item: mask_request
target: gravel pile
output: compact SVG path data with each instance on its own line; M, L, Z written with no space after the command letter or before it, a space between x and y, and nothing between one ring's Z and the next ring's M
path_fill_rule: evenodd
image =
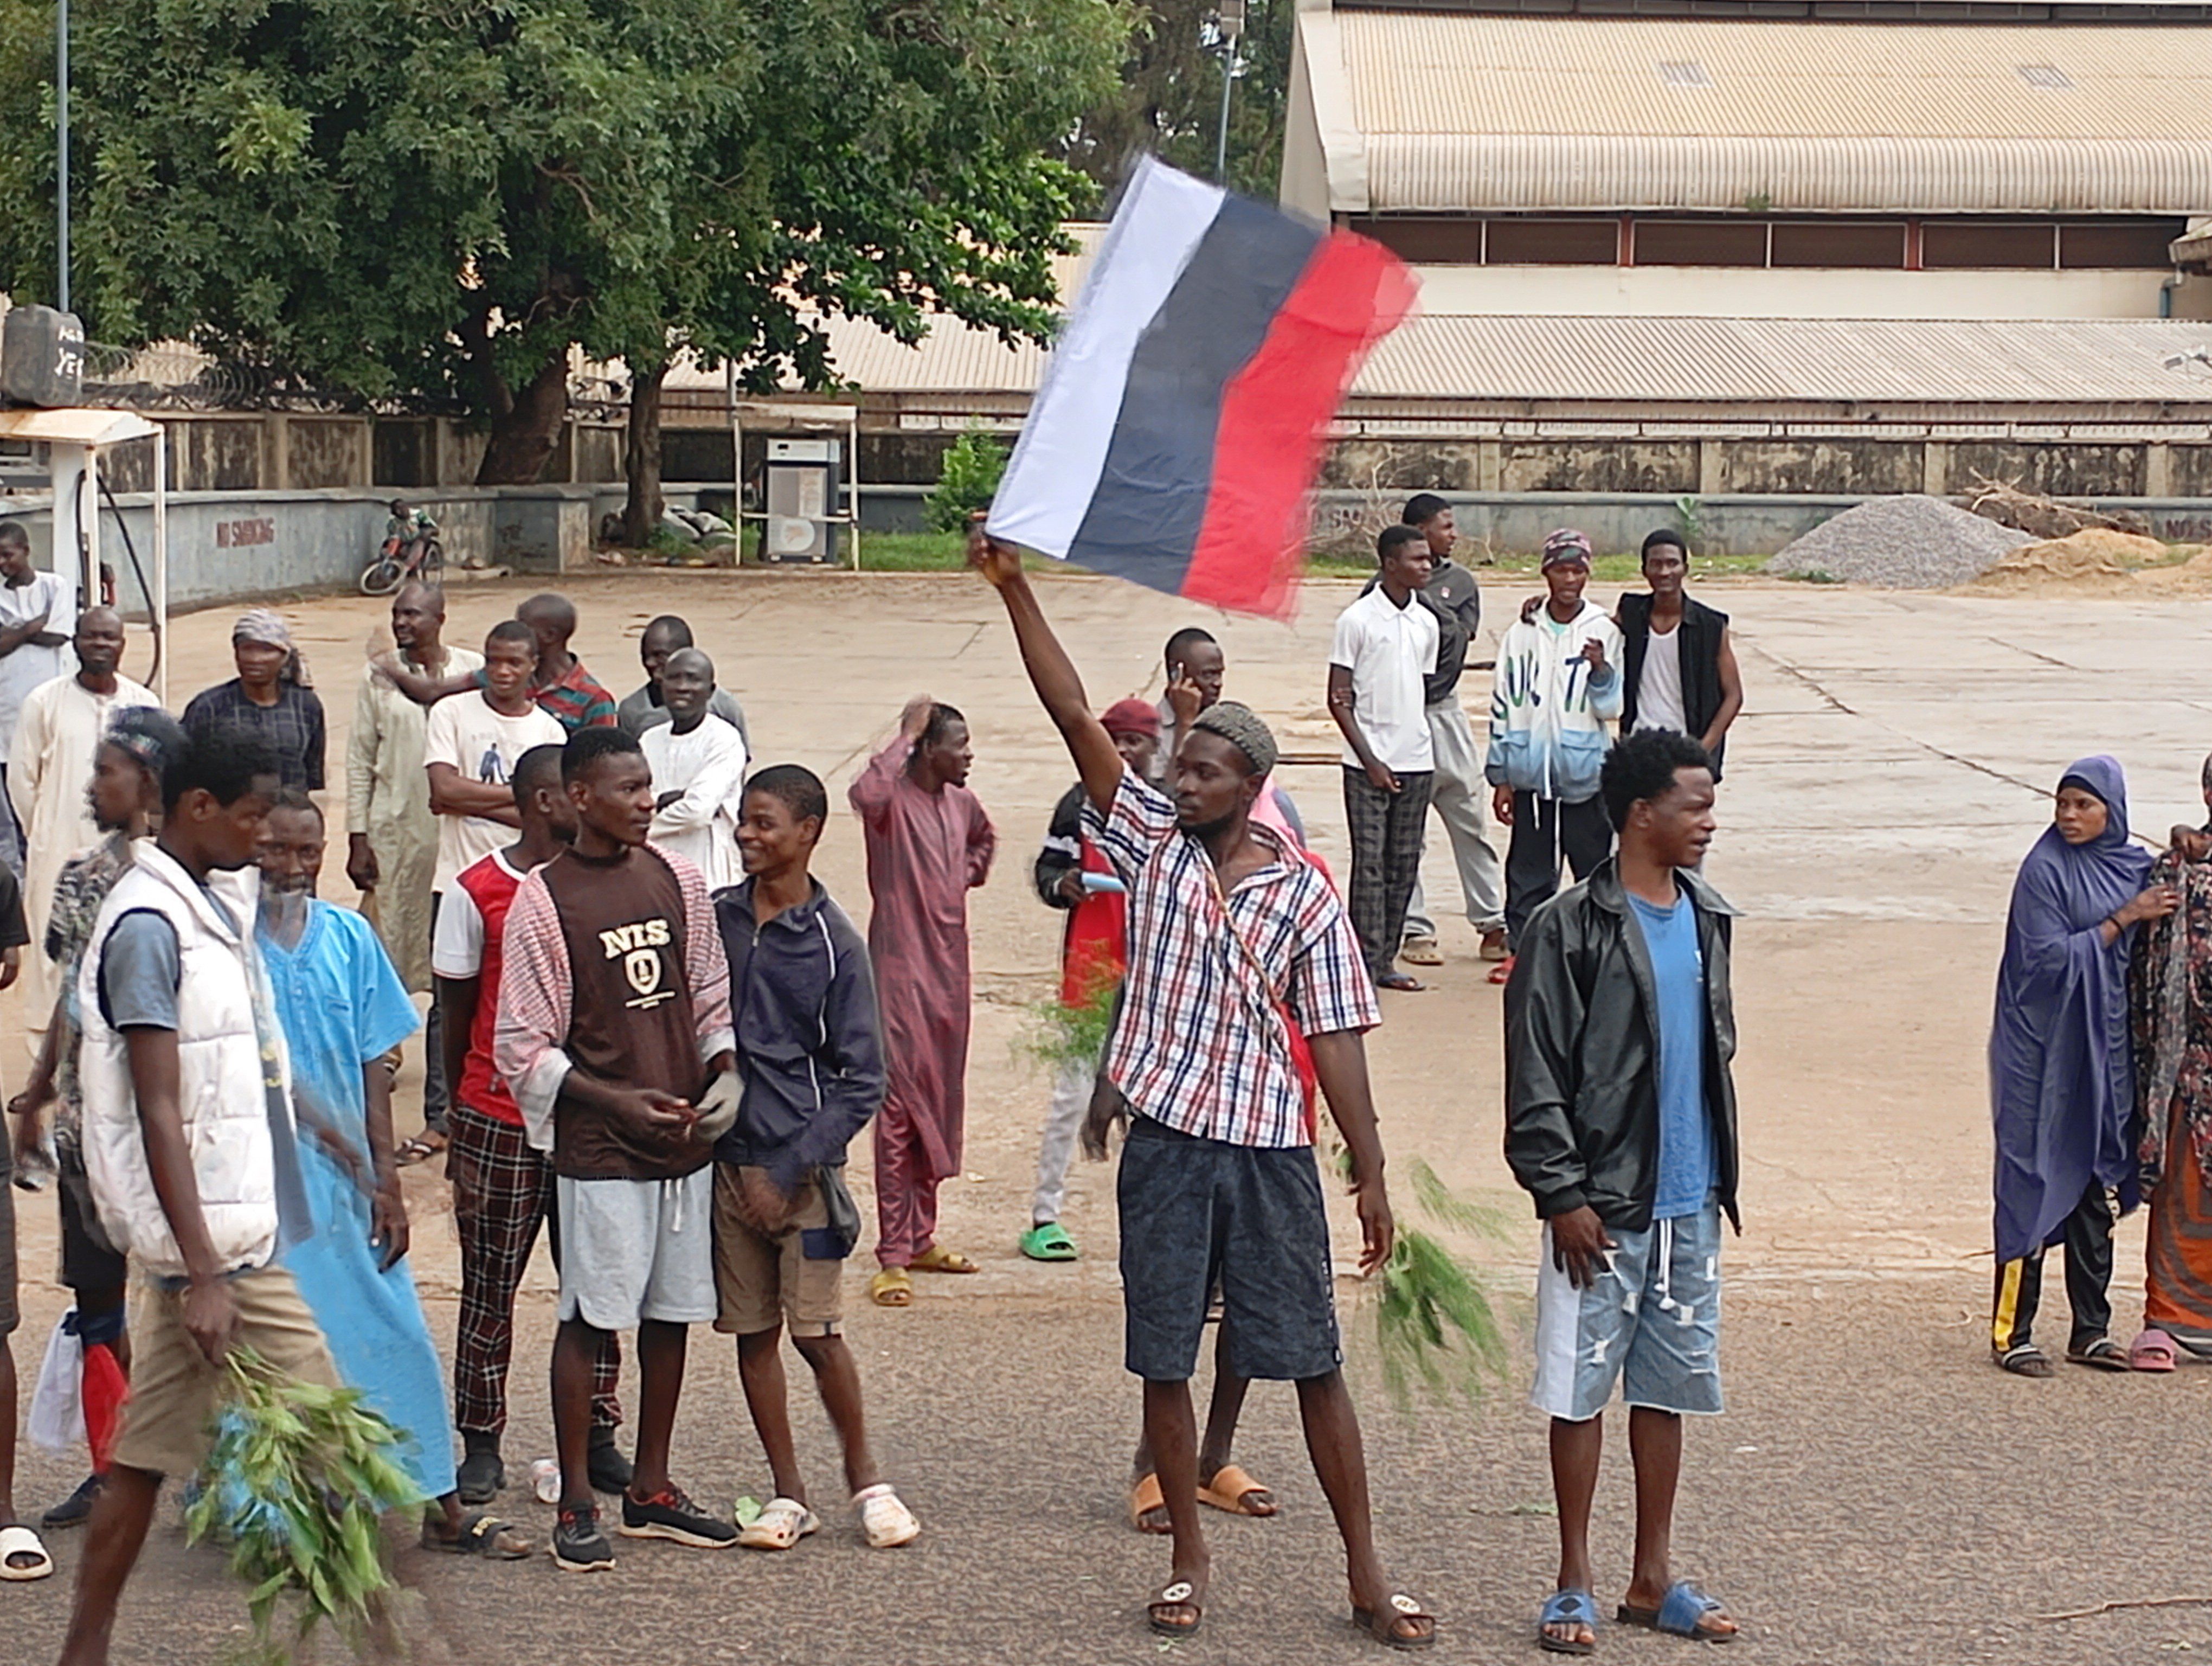
M1942 588L1972 581L2010 551L2033 541L2027 534L1927 496L1905 496L1873 499L1837 516L1796 539L1770 560L1766 571L1783 576L1824 575L1831 579L1895 588Z

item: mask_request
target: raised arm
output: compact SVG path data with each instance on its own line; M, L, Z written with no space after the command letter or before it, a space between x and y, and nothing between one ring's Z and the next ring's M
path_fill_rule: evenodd
M933 701L925 693L912 698L902 710L898 727L889 741L873 755L848 787L848 802L866 827L885 827L899 781L927 723Z
M998 592L1006 606L1033 687L1070 751L1089 800L1103 814L1110 808L1127 769L1114 742L1091 708L1079 674L1045 617L1015 548L988 537L979 521L970 524L968 560Z

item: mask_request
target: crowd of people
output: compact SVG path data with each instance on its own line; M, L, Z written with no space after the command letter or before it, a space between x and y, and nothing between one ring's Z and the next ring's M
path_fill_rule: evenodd
M427 1549L591 1572L615 1566L613 1536L786 1551L823 1528L793 1448L781 1341L787 1330L840 1438L850 1518L871 1547L907 1544L922 1529L873 1455L841 1274L867 1235L843 1169L852 1140L872 1134L877 1306L910 1306L921 1276L978 1270L939 1234L938 1190L961 1169L971 991L968 908L997 850L962 712L919 696L848 784L872 903L864 934L812 873L831 797L805 766L758 763L744 714L680 617L645 627L642 685L619 702L574 653L574 607L539 594L472 645L447 642L441 592L410 582L390 603L393 648L361 667L345 758L348 908L316 895L326 850L325 708L283 617L257 608L234 626L235 676L171 715L120 672L122 620L43 593L16 529L1 526L0 665L6 793L21 861L0 865L0 983L25 977L38 1061L10 1106L16 1164L52 1151L91 1474L40 1527L90 1525L64 1661L101 1662L163 1478L201 1470L225 1353L247 1345L281 1372L354 1387L398 1429ZM1671 532L1644 542L1644 585L1609 613L1589 599L1591 541L1564 528L1544 542L1542 585L1502 632L1484 740L1462 705L1483 599L1443 499L1420 494L1377 539L1376 579L1336 621L1324 686L1338 732L1351 862L1340 878L1310 847L1268 722L1232 698L1221 642L1193 626L1164 644L1159 696L1092 704L1014 550L973 532L969 561L1002 600L1027 675L1075 770L1032 866L1038 900L1065 913L1060 1000L1107 1014L1099 1046L1055 1067L1020 1253L1044 1263L1082 1256L1061 1219L1073 1154L1121 1149L1115 1183L1127 1369L1143 1383L1127 1517L1170 1545L1144 1621L1170 1639L1202 1626L1214 1572L1200 1509L1272 1517L1276 1497L1233 1457L1248 1384L1287 1380L1343 1545L1352 1621L1392 1648L1432 1646L1438 1619L1389 1577L1371 1518L1359 1422L1344 1375L1317 1136L1324 1104L1343 1147L1367 1273L1389 1259L1396 1237L1364 1037L1442 953L1421 868L1430 807L1441 818L1477 952L1506 989L1508 1164L1541 1219L1533 1402L1548 1419L1561 1559L1534 1633L1547 1651L1590 1653L1600 1622L1589 1532L1608 1403L1624 1398L1636 1479L1636 1549L1615 1621L1718 1642L1737 1622L1670 1561L1684 1416L1717 1414L1723 1225L1738 1215L1729 906L1702 876L1727 734L1744 698L1725 616L1687 595L1688 550ZM2045 1244L2065 1243L2079 1359L2142 1367L2212 1343L2201 1223L2212 1211L2212 1040L2195 1018L2212 929L2212 830L2177 830L2157 868L2130 844L2118 765L2092 758L2069 770L2016 899L1992 1056L1999 1127L1997 1353L2008 1370L2048 1373L2029 1340ZM774 1481L774 1498L743 1525L689 1496L672 1444L692 1325L733 1335L738 1378ZM500 1515L518 1287L543 1236L560 1286L550 1371L557 1506L549 1546ZM401 1169L442 1157L453 1193L462 1286L446 1364L410 1275ZM2153 1175L2152 1320L2131 1351L2107 1341L2112 1202ZM13 1502L13 1262L0 1274L0 1578L39 1578L53 1562ZM422 1131L396 1137L393 1083L422 1030ZM10 698L8 664L59 633L75 658ZM1190 1390L1211 1327L1214 1381L1202 1430ZM624 1331L634 1334L631 1450L623 1451Z

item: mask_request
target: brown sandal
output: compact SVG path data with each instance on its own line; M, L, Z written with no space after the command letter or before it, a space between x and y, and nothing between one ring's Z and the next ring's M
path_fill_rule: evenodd
M1400 1592L1390 1596L1381 1610L1365 1610L1354 1604L1352 1613L1354 1626L1390 1647L1403 1651L1424 1650L1434 1645L1437 1636L1437 1620L1414 1599ZM1422 1624L1426 1623L1426 1629L1407 1636L1396 1629L1401 1623Z
M1259 1483L1237 1465L1224 1464L1216 1471L1212 1481L1200 1487L1198 1496L1200 1503L1227 1513L1258 1518L1270 1517L1277 1513L1272 1490ZM1255 1508L1249 1501L1257 1497L1265 1507Z
M1149 1471L1132 1486L1129 1503L1129 1518L1132 1527L1139 1532L1155 1535L1165 1534L1170 1530L1167 1524L1154 1526L1147 1523L1145 1518L1154 1511L1164 1511L1164 1495L1156 1474Z

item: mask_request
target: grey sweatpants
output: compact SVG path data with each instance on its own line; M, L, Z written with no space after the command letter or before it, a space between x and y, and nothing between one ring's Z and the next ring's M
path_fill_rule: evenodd
M1480 932L1500 927L1504 922L1503 866L1486 836L1490 787L1485 778L1482 751L1457 696L1426 708L1426 718L1435 757L1431 802L1447 830L1468 921ZM1435 937L1435 924L1427 909L1418 869L1403 932L1406 939Z
M1097 1073L1097 1061L1063 1061L1055 1077L1053 1095L1042 1130L1032 1206L1032 1225L1039 1225L1059 1220L1064 1202L1066 1178L1083 1122L1090 1104Z

